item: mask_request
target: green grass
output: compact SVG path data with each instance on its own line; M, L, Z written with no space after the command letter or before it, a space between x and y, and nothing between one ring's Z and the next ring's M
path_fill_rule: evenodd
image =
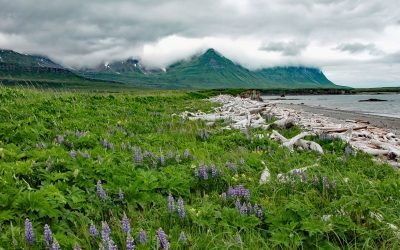
M291 153L266 137L259 140L257 134L267 135L270 131L250 130L250 141L241 131L221 129L226 123L219 122L210 127L201 121L187 121L175 115L187 110L209 112L216 104L201 100L202 94L173 91L165 92L149 92L133 91L117 93L98 93L42 90L0 87L0 249L29 249L24 238L24 224L26 217L32 221L36 238L35 243L30 249L45 249L42 226L49 224L62 249L71 249L77 243L84 249L98 249L102 239L89 237L89 226L92 221L100 232L102 220L111 226L111 237L120 249L125 249L125 236L119 223L125 212L130 221L132 234L139 249L157 249L156 231L161 227L166 233L173 249L318 249L400 249L399 238L387 223L400 226L400 176L398 171L385 164L377 164L367 155L357 152L342 159L346 145L342 141L313 139L321 144L327 153L323 155L298 151ZM222 203L220 195L230 187L241 184L250 191L250 202L261 206L265 218L260 219L253 215L240 215L232 198ZM286 173L295 168L309 166L316 163L318 166L306 171L307 183L289 174L290 182L279 182L276 177L278 173ZM167 199L169 192L177 199L182 196L186 212L184 220L178 217L177 212L169 213ZM194 174L202 161L208 166L214 163L219 174L215 180L208 171L208 180L199 179ZM272 180L264 185L259 185L259 178L266 165L272 173ZM105 203L96 195L96 184L100 179L107 196ZM153 153L139 164L135 160L135 152L139 149ZM140 229L146 230L148 238L147 245L139 245L138 234ZM298 128L279 131L289 137L301 132ZM325 176L331 184L336 183L336 188L327 188L320 182ZM178 242L179 235L184 230L189 240L184 244ZM113 143L114 149L104 148L100 139ZM235 164L237 172L230 171L226 162ZM121 190L125 195L121 202L117 196ZM373 217L371 213L382 215L381 221ZM185 160L184 152L188 149L191 155ZM63 136L64 142L56 142L57 136ZM70 156L70 150L77 152L75 159ZM161 163L160 156L165 157L165 164Z

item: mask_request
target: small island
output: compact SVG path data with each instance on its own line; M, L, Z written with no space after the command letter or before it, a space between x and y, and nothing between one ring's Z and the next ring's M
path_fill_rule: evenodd
M359 100L359 102L384 102L388 100L386 100L374 98L369 98L371 99Z

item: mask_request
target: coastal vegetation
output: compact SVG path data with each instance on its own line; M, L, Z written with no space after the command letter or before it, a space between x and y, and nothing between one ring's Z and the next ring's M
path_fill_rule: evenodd
M217 93L173 91L137 91L93 93L81 91L11 88L2 86L0 93L0 249L116 249L193 249L264 249L273 248L294 249L298 248L311 249L395 249L400 248L400 177L400 173L389 165L375 162L371 156L353 150L343 141L323 136L308 137L322 146L325 154L309 151L290 151L268 137L272 129L251 129L245 133L238 130L226 130L224 120L209 125L202 121L190 121L179 116L183 112L210 112L217 104L203 99ZM274 128L287 139L302 132L295 126L287 129ZM260 184L260 176L267 166L271 174L270 182ZM287 182L277 178L278 174L287 175ZM308 166L314 166L306 171L299 170ZM275 121L273 117L268 117L271 123Z

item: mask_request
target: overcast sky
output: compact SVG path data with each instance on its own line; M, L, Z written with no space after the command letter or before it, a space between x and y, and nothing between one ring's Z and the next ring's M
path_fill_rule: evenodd
M252 69L280 65L303 65L320 67L334 83L352 86L400 86L400 0L200 0L92 0L0 0L0 48L12 49L24 53L44 54L59 62L72 67L86 66L131 57L140 57L145 65L153 67L165 67L176 61L212 47L234 61Z

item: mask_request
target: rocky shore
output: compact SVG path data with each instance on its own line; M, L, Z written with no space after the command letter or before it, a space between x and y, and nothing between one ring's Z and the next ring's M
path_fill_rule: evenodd
M194 113L188 112L181 113L181 116L192 120L201 119L209 123L212 123L218 120L223 120L229 123L228 129L233 128L245 131L250 128L254 128L269 129L275 126L283 128L296 125L302 128L305 132L298 135L292 138L285 138L276 131L273 130L269 136L291 150L295 147L304 150L313 150L323 153L321 146L314 142L305 140L304 137L311 135L321 135L333 138L339 138L349 143L350 146L366 153L377 156L395 166L400 166L400 140L399 131L400 119L360 114L351 112L309 107L302 105L285 105L272 102L264 102L247 98L235 97L227 95L221 95L210 98L210 101L216 102L223 105L215 109L214 113L208 114L201 112ZM276 121L270 122L275 119Z

